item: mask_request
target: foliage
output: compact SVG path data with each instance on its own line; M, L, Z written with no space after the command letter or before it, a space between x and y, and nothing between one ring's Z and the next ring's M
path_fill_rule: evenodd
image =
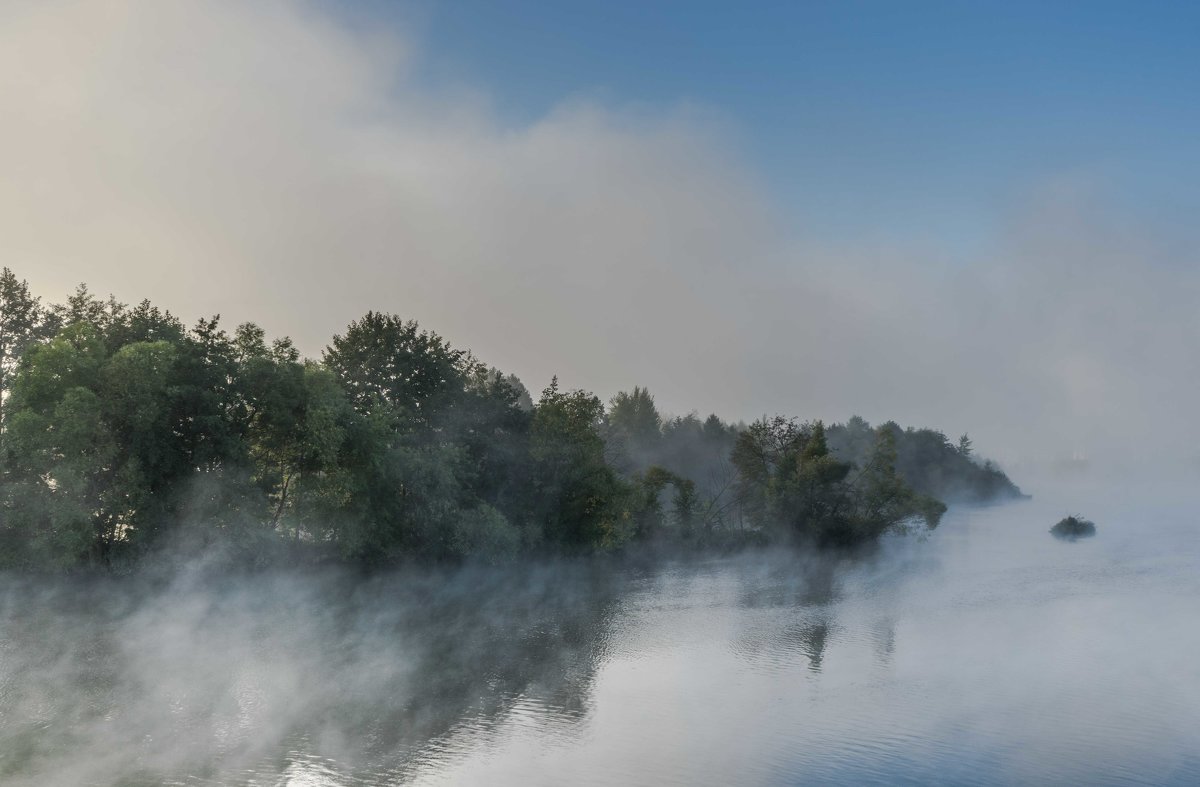
M791 536L818 543L847 545L874 539L886 531L920 518L930 527L935 527L943 509L940 503L915 492L896 474L894 440L885 429L877 434L871 459L853 476L854 465L837 459L829 450L826 430L822 421L800 424L793 420L777 417L757 421L738 436L732 459L738 470L737 493L740 503L751 519L779 529Z
M521 547L521 532L511 524L503 514L485 503L477 507L463 512L452 523L452 543L454 552L460 556L476 558L491 564L497 564L510 561L518 555Z
M600 432L604 422L604 407L596 396L581 390L562 392L555 377L537 403L531 427L530 458L533 469L529 510L543 537L548 543L569 549L598 544L613 546L627 540L628 511L623 505L629 490L605 460L605 444Z
M382 405L396 418L432 426L453 401L469 372L469 358L465 352L451 348L448 342L432 332L421 330L415 321L405 321L395 315L370 312L349 326L344 334L335 336L324 354L324 363L334 372L357 410L365 414Z
M1061 520L1052 527L1050 532L1059 539L1072 541L1082 538L1094 536L1096 532L1096 528L1093 522L1074 515L1069 515Z
M662 440L662 419L648 390L641 387L636 387L630 392L620 392L611 399L607 417L606 441L609 445L615 464L630 471L643 470L655 462Z
M930 529L936 527L947 508L944 503L909 486L897 471L897 454L894 431L881 427L876 433L875 443L871 457L852 482L854 510L850 532L855 540L867 540L876 537L889 529L906 527L911 521L920 520Z
M45 306L6 268L0 286L0 565L58 570L136 560L167 550L216 552L251 566L288 556L376 565L411 560L504 562L524 553L636 549L653 541L717 545L784 537L822 544L854 544L920 520L934 526L944 507L931 493L957 484L979 499L1016 490L996 468L976 460L966 435L955 448L933 430L905 431L890 423L874 430L859 418L838 427L777 417L742 426L695 415L664 417L645 387L615 395L607 408L589 391L561 389L555 377L535 404L519 380L481 362L415 322L371 311L333 338L320 361L306 360L287 338L269 341L263 329L248 322L227 333L215 316L189 327L147 301L131 307L80 286L64 304Z
M903 429L894 422L888 422L879 427L891 434L896 450L895 467L899 476L916 491L945 501L969 503L981 503L1020 498L1022 493L999 468L989 461L980 461L974 454L970 438L964 433L956 445L951 443L944 433L931 429ZM833 425L827 431L832 452L842 460L864 467L871 458L877 431L861 418L856 416L843 425Z

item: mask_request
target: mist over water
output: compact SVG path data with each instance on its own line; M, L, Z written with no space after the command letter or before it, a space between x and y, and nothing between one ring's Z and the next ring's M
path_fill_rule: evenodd
M284 0L3 0L0 4L0 745L0 787L507 785L1200 785L1200 421L1195 414L1200 326L1196 188L1200 5L1111 3L541 3Z
M889 538L867 554L819 559L783 549L643 567L594 560L504 570L408 571L372 578L339 573L233 578L196 567L172 579L139 578L52 583L8 576L0 587L0 782L17 785L285 784L290 785L478 784L979 783L1191 784L1200 781L1200 547L1194 524L1195 494L1167 482L1120 486L1077 476L1030 485L1034 500L984 508L953 508L929 537ZM1096 521L1097 537L1069 544L1050 537L1049 526L1072 511Z

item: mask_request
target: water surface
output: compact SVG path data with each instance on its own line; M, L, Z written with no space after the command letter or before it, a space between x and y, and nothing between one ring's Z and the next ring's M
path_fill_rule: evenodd
M222 579L194 570L169 583L127 580L52 585L11 577L0 580L0 781L17 785L750 784L1200 784L1200 549L1196 498L1164 484L1121 487L1062 480L1038 490L1034 501L980 509L951 509L939 529L925 538L889 538L872 554L832 561L781 550L644 567L572 561L514 572L406 573L368 580L330 574ZM1056 541L1047 529L1072 511L1097 521L1098 536L1075 544Z

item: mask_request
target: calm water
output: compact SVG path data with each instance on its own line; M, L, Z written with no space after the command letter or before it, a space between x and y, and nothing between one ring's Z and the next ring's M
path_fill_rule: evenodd
M565 563L514 576L484 572L354 582L333 576L214 582L192 574L170 584L120 582L35 590L13 578L0 580L0 783L22 785L252 784L256 785L507 784L1198 784L1200 773L1200 498L1155 487L1085 484L1077 479L1035 489L1036 500L981 510L952 510L929 538L890 539L874 554L829 565L778 552L640 569ZM1058 518L1075 510L1097 521L1098 537L1075 543L1057 542L1046 531Z

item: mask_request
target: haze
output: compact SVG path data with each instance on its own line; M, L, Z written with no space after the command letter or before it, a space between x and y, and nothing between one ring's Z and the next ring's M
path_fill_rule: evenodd
M1085 4L1055 11L1051 34L1032 35L1039 10L1017 5L984 50L1012 52L1012 74L1000 85L964 40L928 55L964 80L948 98L975 95L935 139L945 161L921 173L935 153L915 142L914 120L878 87L881 74L898 70L941 90L949 83L903 43L917 22L867 22L814 5L811 12L858 46L858 68L823 72L810 62L753 61L762 73L720 69L750 37L706 40L676 7L697 77L685 83L666 61L652 74L646 30L596 28L612 38L611 82L593 39L539 81L510 82L489 70L486 45L473 55L446 42L466 16L422 5L383 8L368 4L17 0L0 8L0 257L39 292L59 298L82 280L129 302L148 297L186 319L219 312L228 324L254 318L315 356L334 334L370 307L410 316L540 390L553 375L605 397L636 384L649 386L665 411L750 419L774 411L840 420L854 414L971 433L980 449L1011 464L1076 455L1191 458L1198 431L1189 396L1197 381L1195 232L1178 188L1198 160L1183 105L1194 95L1195 54L1168 32L1181 26L1171 10L1148 11L1133 39L1117 36L1121 14ZM831 122L794 123L740 101L760 78L781 101L818 108ZM647 75L649 98L626 93L631 77L617 65L623 45ZM555 35L512 16L508 51ZM972 151L1001 153L1007 123L1018 168L971 162ZM1123 82L1087 65L1110 55L1137 62ZM1038 117L1053 117L1053 157L1038 142ZM742 19L751 30L770 26L767 9ZM970 25L948 13L949 36ZM675 31L664 10L653 21ZM883 150L895 166L876 169Z
M32 785L814 784L1200 784L1200 497L1197 215L1200 11L1189 5L1082 2L971 3L459 0L0 0L0 783Z
M367 579L340 570L268 571L234 577L201 564L80 583L0 576L0 772L12 785L148 785L635 784L1194 784L1200 773L1200 686L1193 657L1200 629L1193 493L1161 480L1124 488L1078 481L1036 487L1033 502L953 510L929 539L886 538L878 551L848 559L775 549L715 559L636 565L573 561L522 565L519 570L406 571ZM1047 523L1081 499L1101 524L1098 537L1072 545L1049 538Z

